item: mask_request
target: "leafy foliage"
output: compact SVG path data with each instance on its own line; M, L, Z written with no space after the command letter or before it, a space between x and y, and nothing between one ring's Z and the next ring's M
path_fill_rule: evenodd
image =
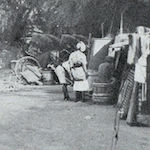
M101 37L101 26L104 22L104 28L105 34L110 33L116 33L119 29L120 21L120 17L121 13L125 10L124 15L124 28L126 32L130 32L134 30L136 26L141 25L150 26L150 16L148 15L150 11L150 7L149 3L143 3L143 1L137 0L77 0L0 0L0 28L1 40L6 40L12 43L16 42L20 42L22 38L31 35L35 27L47 34L49 33L55 35L59 37L63 34L69 34L67 33L76 34L81 34L87 36L91 32L94 36Z

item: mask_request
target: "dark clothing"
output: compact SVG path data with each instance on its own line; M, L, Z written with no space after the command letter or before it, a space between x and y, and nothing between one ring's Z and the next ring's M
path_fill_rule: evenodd
M62 89L64 95L64 99L69 100L70 98L69 97L68 88L67 90L67 85L65 84L63 84Z
M84 102L84 92L82 91L76 91L76 101L75 99L76 102L80 101Z
M102 83L106 83L110 82L113 75L114 69L114 65L111 63L106 62L104 63L103 63L99 66L98 71L99 82Z

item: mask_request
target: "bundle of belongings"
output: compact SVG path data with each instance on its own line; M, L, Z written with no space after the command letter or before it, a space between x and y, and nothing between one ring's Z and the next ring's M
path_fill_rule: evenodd
M114 44L110 46L109 51L109 56L113 57L115 58L115 62L116 76L119 80L120 82L120 88L118 98L118 104L120 114L122 119L126 119L128 124L130 125L139 124L150 125L150 95L148 91L150 90L150 36L150 29L142 26L138 26L136 31L135 33L127 34L121 34L116 37Z

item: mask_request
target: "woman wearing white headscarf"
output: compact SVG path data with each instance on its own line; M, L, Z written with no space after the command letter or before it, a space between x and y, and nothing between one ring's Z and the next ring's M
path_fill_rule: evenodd
M89 90L89 87L87 79L87 66L86 68L87 62L86 57L84 53L82 53L86 50L86 46L81 40L77 45L77 47L76 45L77 50L71 53L69 57L69 62L71 70L72 76L74 80L73 90L76 91L76 101L82 100L83 102L83 94L84 92Z

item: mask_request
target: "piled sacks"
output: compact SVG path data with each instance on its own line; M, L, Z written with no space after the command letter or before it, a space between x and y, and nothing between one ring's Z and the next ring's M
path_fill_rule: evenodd
M137 27L137 32L135 33L127 34L123 34L116 37L115 44L111 45L109 51L109 55L115 58L115 70L116 68L118 74L118 78L121 82L120 83L120 87L118 99L118 105L121 116L121 118L127 119L127 123L130 125L137 123L150 125L150 96L148 92L150 89L150 78L149 69L150 63L149 59L150 55L150 30L147 28L140 26L141 27ZM119 67L120 64L123 67ZM142 121L146 119L148 121Z

